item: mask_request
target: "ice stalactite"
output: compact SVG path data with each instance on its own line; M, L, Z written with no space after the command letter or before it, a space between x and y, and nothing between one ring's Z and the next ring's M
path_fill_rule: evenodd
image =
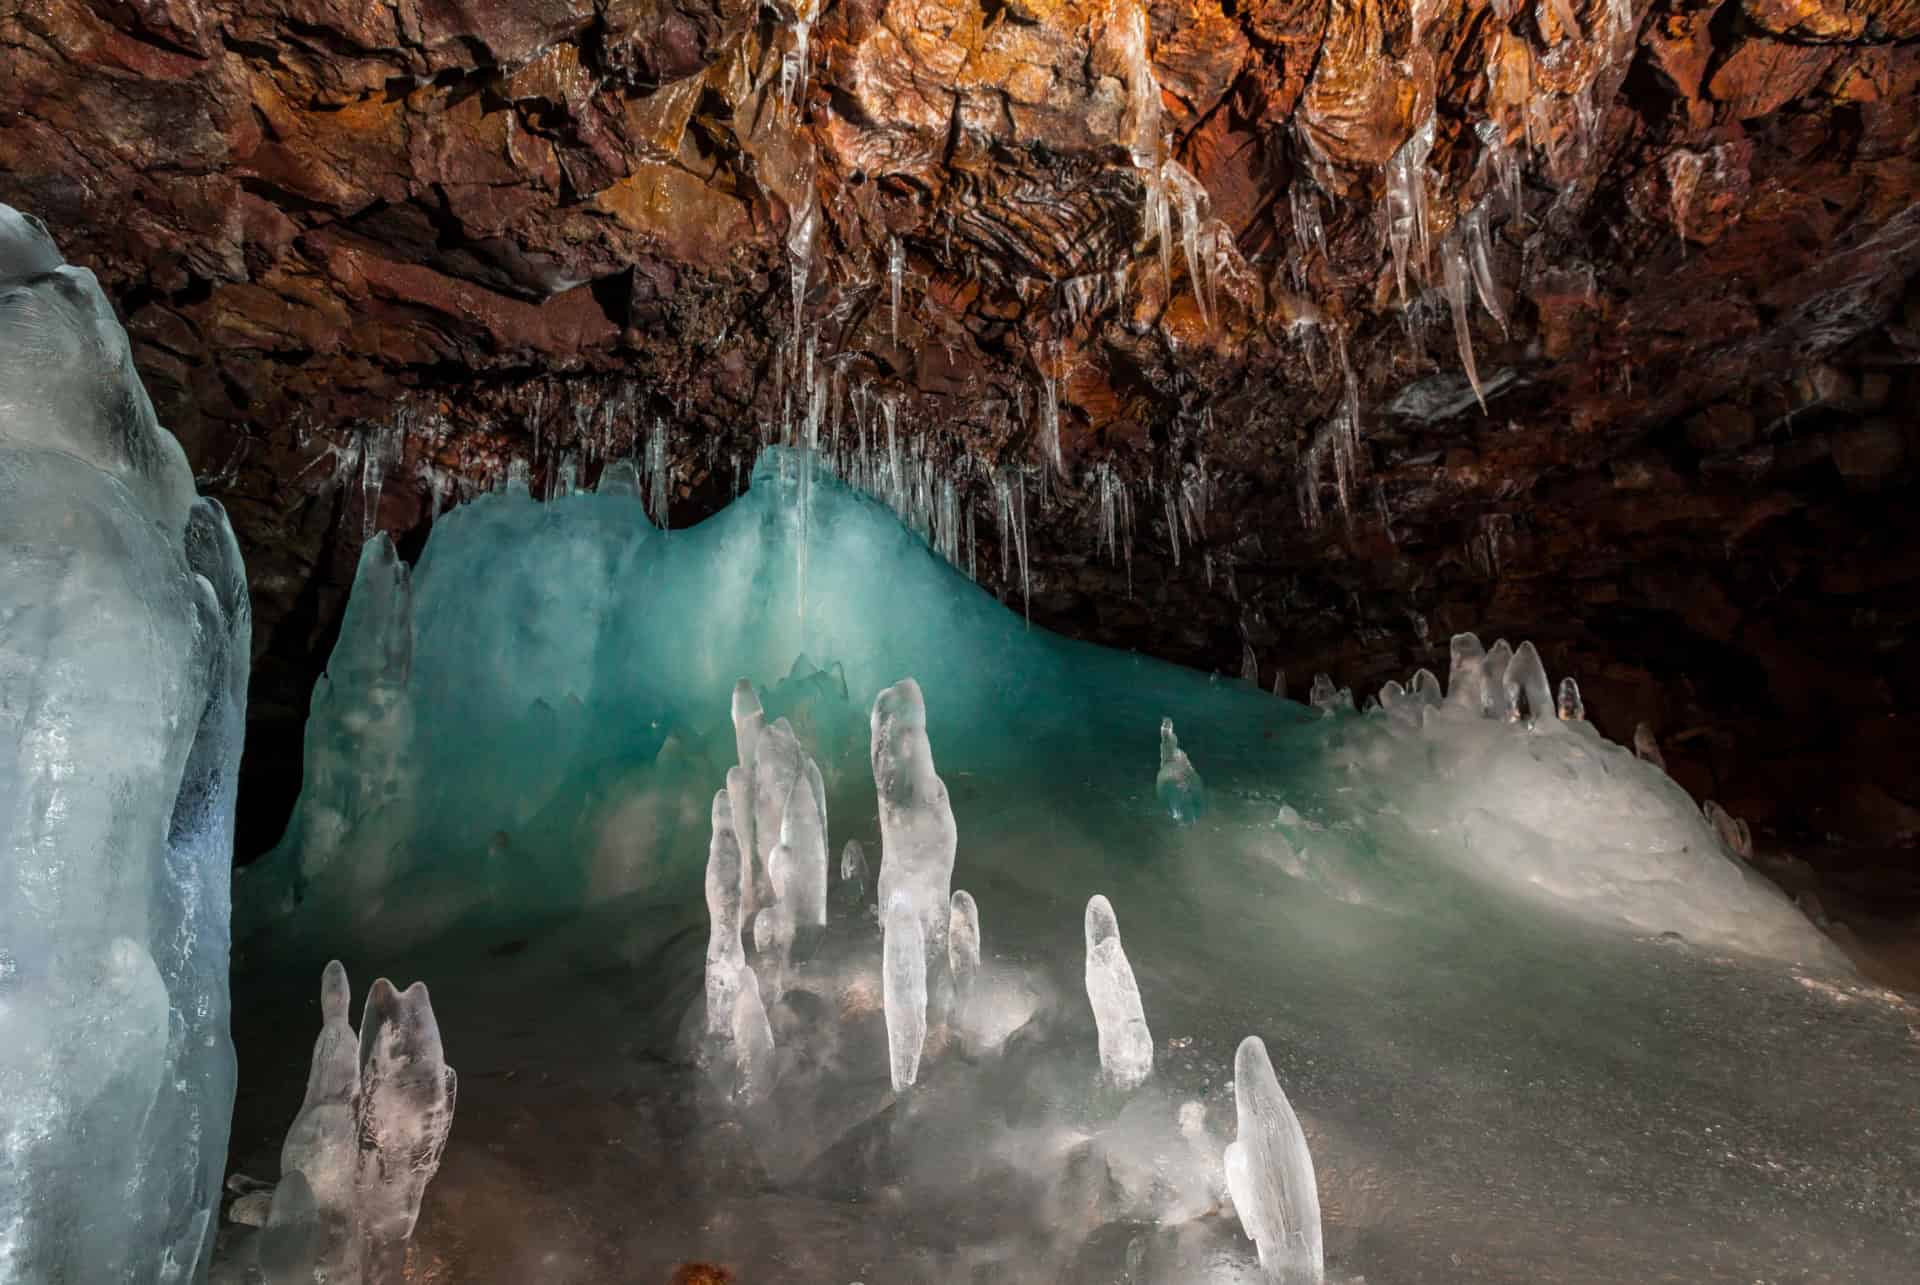
M1131 490L1117 466L1110 461L1103 460L1093 466L1090 472L1090 484L1096 495L1097 514L1100 525L1099 546L1111 562L1125 562L1129 596L1132 590L1132 561L1134 520Z
M1429 259L1429 213L1426 183L1426 164L1435 142L1435 118L1430 112L1388 161L1385 178L1385 223L1401 304L1405 306L1408 300L1406 281L1409 253L1418 250L1416 263L1423 275Z
M1182 248L1191 284L1204 326L1211 327L1218 309L1214 287L1216 276L1211 270L1213 255L1202 255L1202 245L1211 243L1205 235L1211 219L1211 202L1207 191L1197 178L1176 160L1169 158L1162 166L1160 177L1172 209L1177 214Z
M1094 895L1087 904L1084 920L1086 947L1085 981L1089 1003L1095 1017L1103 1079L1123 1093L1139 1087L1153 1071L1154 1048L1134 974L1123 948L1114 911L1104 895Z
M916 1082L928 1027L928 948L921 917L908 891L900 890L885 898L885 908L882 918L883 944L883 1007L888 1039L891 1084L896 1093L904 1092Z
M378 1284L399 1279L399 1266L416 1223L424 1190L437 1171L452 1126L458 1077L447 1063L426 987L418 982L402 993L383 977L370 988L357 1038L349 1021L350 984L338 961L328 964L322 979L323 1027L314 1049L306 1097L282 1147L282 1177L259 1249L260 1265L272 1283L322 1279L340 1285ZM298 1259L295 1246L304 1246L312 1258Z
M1672 220L1683 254L1687 247L1687 214L1704 168L1704 158L1700 152L1684 149L1676 149L1668 154L1665 160L1666 177L1669 185Z
M1500 327L1503 335L1509 332L1507 317L1495 282L1490 253L1491 237L1486 199L1470 208L1462 218L1461 229L1475 286L1484 308Z
M1277 1078L1262 1039L1250 1036L1240 1044L1233 1063L1237 1121L1236 1139L1225 1150L1225 1180L1244 1233L1256 1244L1262 1269L1275 1285L1321 1285L1325 1278L1323 1238L1318 1189L1313 1163L1301 1125Z
M1464 224L1458 226L1443 239L1441 247L1443 289L1452 317L1458 351L1470 384L1484 414L1486 410L1486 399L1477 370L1470 327L1470 285L1469 251Z
M399 461L405 438L405 419L392 422L369 427L363 434L361 443L362 539L370 539L378 527L378 512L388 468Z
M1031 586L1025 489L1021 474L1009 468L994 475L997 527L1001 552L1003 580L1007 578L1017 568L1021 590L1023 613L1030 617Z
M905 258L903 245L897 236L889 236L887 251L887 269L890 305L890 334L892 342L897 346L899 342L899 323Z
M1064 476L1065 470L1061 437L1061 423L1059 397L1059 370L1061 356L1058 345L1042 344L1034 352L1034 362L1041 376L1042 386L1037 406L1041 418L1038 441L1043 462L1057 476Z
M789 25L789 43L781 58L779 89L780 97L790 108L798 110L802 104L810 73L810 44L811 28L817 14L818 0L797 0L793 19Z
M1243 642L1241 678L1246 682L1255 687L1259 686L1259 663L1251 642Z
M820 216L817 194L809 181L798 208L792 211L786 245L788 253L792 293L793 323L788 342L797 356L803 320L805 301Z
M1307 290L1310 254L1317 252L1324 261L1328 256L1327 240L1317 188L1303 177L1297 177L1289 188L1289 207L1294 233L1294 246L1289 258L1289 267L1295 289L1301 291Z
M1156 796L1161 806L1177 824L1190 824L1205 813L1206 801L1203 781L1185 751L1180 747L1171 718L1163 718L1160 730L1159 765L1156 777Z

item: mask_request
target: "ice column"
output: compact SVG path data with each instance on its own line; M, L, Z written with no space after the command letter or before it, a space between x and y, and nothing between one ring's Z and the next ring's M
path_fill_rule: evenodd
M1256 1243L1262 1267L1269 1280L1283 1285L1318 1285L1325 1279L1321 1219L1313 1163L1297 1116L1279 1085L1263 1042L1257 1037L1248 1037L1240 1045L1235 1058L1236 1140L1225 1151L1226 1182L1245 1234Z
M1085 911L1086 962L1085 977L1089 1001L1094 1013L1098 1032L1100 1060L1104 1077L1117 1088L1127 1092L1139 1086L1152 1072L1153 1046L1134 975L1125 955L1113 909L1104 895L1094 895Z
M42 224L0 204L0 995L0 1282L196 1279L204 1276L227 1141L235 1072L226 1016L232 811L249 656L250 618L240 557L219 504L198 497L180 445L159 426L130 359L126 337L90 271L67 266Z
M1180 747L1170 718L1163 718L1160 733L1160 764L1156 779L1156 796L1162 808L1179 824L1189 824L1205 813L1205 793L1202 779L1186 754Z

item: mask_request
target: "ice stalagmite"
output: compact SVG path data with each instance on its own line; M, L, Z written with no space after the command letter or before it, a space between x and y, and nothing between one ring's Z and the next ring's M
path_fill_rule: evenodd
M180 445L160 426L132 365L126 336L90 271L67 266L40 223L0 204L0 1282L188 1280L205 1276L234 1089L227 978L233 793L250 651L250 620L240 559L219 504L198 497Z
M823 806L824 790L817 764L805 757L800 778L789 792L781 820L779 847L787 849L789 865L786 890L780 896L790 910L797 926L823 926L826 922L828 883L828 850Z
M349 1021L349 980L335 960L322 973L323 1030L315 1045L305 1100L282 1145L282 1175L258 1249L258 1262L270 1285L321 1280L340 1285L394 1281L427 1184L436 1172L451 1128L457 1079L445 1059L426 986L417 983L400 993L383 977L370 989L358 1038Z
M927 953L920 915L906 891L895 891L887 901L883 920L883 1008L888 1037L891 1083L897 1093L915 1084L927 1030Z
M705 880L705 893L710 919L710 934L705 963L705 989L709 1048L730 1044L734 1001L746 966L741 934L742 885L740 848L734 834L732 802L728 791L722 790L715 794L711 809L711 834Z
M324 1230L318 1204L304 1175L296 1171L287 1173L274 1190L269 1217L256 1245L257 1263L265 1285L314 1285L324 1249ZM335 1276L330 1272L327 1278L331 1283Z
M1537 650L1531 641L1523 641L1506 667L1504 679L1508 703L1516 720L1523 718L1542 730L1550 730L1557 725L1556 706L1547 674Z
M952 877L957 843L957 830L946 786L936 771L926 727L926 711L919 685L908 677L878 694L870 715L870 760L878 797L882 850L877 890L890 937L895 900L904 898L918 923L921 943L928 963L942 974L946 971Z
M383 977L372 986L363 1011L359 1054L360 1082L357 1107L359 1152L355 1181L355 1203L364 1242L370 1281L398 1279L396 1268L415 1226L425 1188L438 1169L451 1128L456 1096L456 1074L447 1062L426 986L417 981L402 993Z
M981 953L981 940L978 910L973 897L966 890L955 890L951 902L949 948L949 961L954 983L956 1008L964 1008L980 969Z
M805 790L803 751L789 722L782 717L763 729L758 739L752 771L754 836L758 854L771 876L771 862L774 849L781 843L782 825L792 793L796 787Z
M1205 793L1202 779L1186 754L1180 747L1170 718L1163 718L1160 733L1160 763L1156 779L1156 796L1161 806L1176 823L1189 824L1205 813Z
M866 886L870 876L864 848L858 840L849 840L843 851L841 863L841 880L856 889L860 897L864 898Z
M726 790L729 800L735 838L740 853L741 923L743 928L771 897L771 887L764 868L756 859L752 838L753 794L750 768L737 765L728 769L726 776Z
M1570 675L1563 678L1558 690L1557 710L1559 718L1564 721L1575 721L1584 720L1586 716L1583 701L1577 680Z
M1234 1077L1238 1134L1225 1153L1227 1185L1244 1232L1256 1243L1264 1273L1275 1285L1319 1285L1325 1278L1321 1220L1314 1168L1301 1126L1274 1073L1265 1045L1258 1037L1247 1037L1236 1052Z
M1487 701L1485 664L1487 655L1478 637L1470 632L1454 635L1450 642L1451 664L1445 697L1445 704L1477 716L1485 711Z
M1088 903L1085 914L1086 961L1085 976L1087 991L1098 1029L1100 1060L1104 1077L1117 1088L1130 1092L1150 1075L1153 1062L1153 1045L1135 978L1123 949L1114 912L1105 895L1095 895Z
M350 993L348 976L339 961L332 961L324 969L321 988L322 1030L314 1046L304 1101L283 1142L281 1161L282 1178L298 1173L303 1179L309 1198L326 1210L346 1210L352 1205L357 1149L356 1107L359 1090L358 1037L349 1019Z

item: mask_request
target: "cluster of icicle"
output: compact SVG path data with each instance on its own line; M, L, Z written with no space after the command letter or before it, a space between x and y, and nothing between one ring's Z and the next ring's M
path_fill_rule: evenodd
M345 969L335 960L323 971L321 993L323 1025L314 1047L306 1095L282 1146L282 1175L273 1193L270 1213L257 1238L257 1262L266 1285L356 1285L397 1279L427 1184L437 1171L454 1115L457 1079L446 1059L426 986L417 982L402 993L383 977L369 989L357 1035L349 1019L350 989Z

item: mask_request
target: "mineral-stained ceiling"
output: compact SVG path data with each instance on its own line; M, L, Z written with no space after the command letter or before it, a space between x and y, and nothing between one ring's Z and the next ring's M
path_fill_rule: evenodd
M240 533L258 600L252 806L257 850L285 807L307 688L323 663L362 534L377 523L418 546L433 512L527 462L536 492L636 450L663 451L674 522L723 504L761 442L814 433L843 449L886 419L976 518L978 578L1040 624L1238 675L1250 650L1263 684L1329 667L1357 687L1440 662L1456 628L1533 635L1556 670L1580 674L1600 725L1621 740L1648 720L1685 783L1783 831L1905 842L1920 828L1910 655L1920 532L1911 496L1920 323L1920 0L1543 0L1538 5L1360 0L812 0L756 5L740 0L0 0L0 198L41 216L118 301L152 397ZM998 489L1026 497L1030 590L1001 548Z

